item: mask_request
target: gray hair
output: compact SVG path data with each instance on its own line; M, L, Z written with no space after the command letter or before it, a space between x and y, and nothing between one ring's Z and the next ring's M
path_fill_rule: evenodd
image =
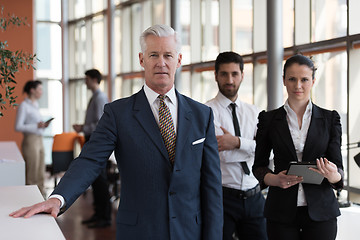
M145 41L147 36L152 35L159 37L165 37L174 36L176 44L176 52L179 53L180 53L181 47L181 40L179 35L174 29L169 26L165 25L153 25L145 30L141 35L140 38L140 44L142 53L145 53L147 47Z

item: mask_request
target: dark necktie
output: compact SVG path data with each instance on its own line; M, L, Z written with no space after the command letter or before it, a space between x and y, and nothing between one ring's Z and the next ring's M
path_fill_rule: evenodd
M173 121L170 110L165 103L165 96L163 95L159 95L158 98L160 99L159 114L159 124L160 132L162 136L164 143L168 153L170 162L173 166L174 163L175 155L176 144L175 146L176 140L176 136Z
M235 103L231 103L230 105L232 109L232 111L233 123L235 132L235 136L241 136L240 128L238 120L236 113L236 105ZM250 171L248 167L246 162L240 162L241 165L245 174L249 175L250 173Z

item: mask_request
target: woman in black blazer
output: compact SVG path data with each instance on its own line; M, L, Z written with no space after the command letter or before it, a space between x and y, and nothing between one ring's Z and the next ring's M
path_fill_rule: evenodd
M337 112L323 109L312 103L310 97L310 92L315 80L315 68L312 60L302 55L294 55L285 62L283 76L283 81L288 93L288 98L284 106L272 111L260 113L256 141L255 161L253 167L253 171L263 188L269 186L265 207L264 214L267 219L267 229L269 240L290 240L305 239L328 240L336 238L337 228L337 221L336 217L340 215L338 204L333 189L343 188L343 170L341 151L341 130L340 117ZM320 185L312 184L302 184L302 177L285 174L291 161L313 162L317 164L317 169L312 169L323 175L324 179ZM270 151L274 153L274 172L268 168Z

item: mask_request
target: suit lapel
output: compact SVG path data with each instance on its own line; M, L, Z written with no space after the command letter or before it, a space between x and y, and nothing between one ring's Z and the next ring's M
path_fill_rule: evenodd
M154 144L160 151L161 153L167 161L170 166L170 164L168 154L165 145L161 136L160 131L153 114L145 94L144 90L142 89L137 93L135 97L135 101L133 110L135 119L137 120L147 134Z
M280 108L279 108L275 117L275 118L277 122L277 126L276 128L283 142L287 147L290 151L295 160L298 161L295 148L291 135L286 117L286 112L284 108L282 107Z
M184 97L176 91L176 94L178 102L178 124L177 135L176 144L175 161L175 165L179 164L180 159L179 157L184 148L185 144L189 142L187 141L189 130L191 126L191 111L189 106Z
M325 128L324 118L321 112L320 108L313 104L312 115L311 120L306 139L303 152L303 161L311 162L315 161L316 157L321 157L315 155L314 150L315 150L314 146L317 146L320 141L321 143L323 135L327 131L323 128Z

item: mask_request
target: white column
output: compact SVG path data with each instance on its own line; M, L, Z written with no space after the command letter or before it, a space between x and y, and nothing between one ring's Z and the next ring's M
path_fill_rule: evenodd
M267 80L268 104L267 109L270 110L277 108L283 104L282 74L283 50L282 18L282 0L268 0L267 3L267 61L268 65L267 72Z

